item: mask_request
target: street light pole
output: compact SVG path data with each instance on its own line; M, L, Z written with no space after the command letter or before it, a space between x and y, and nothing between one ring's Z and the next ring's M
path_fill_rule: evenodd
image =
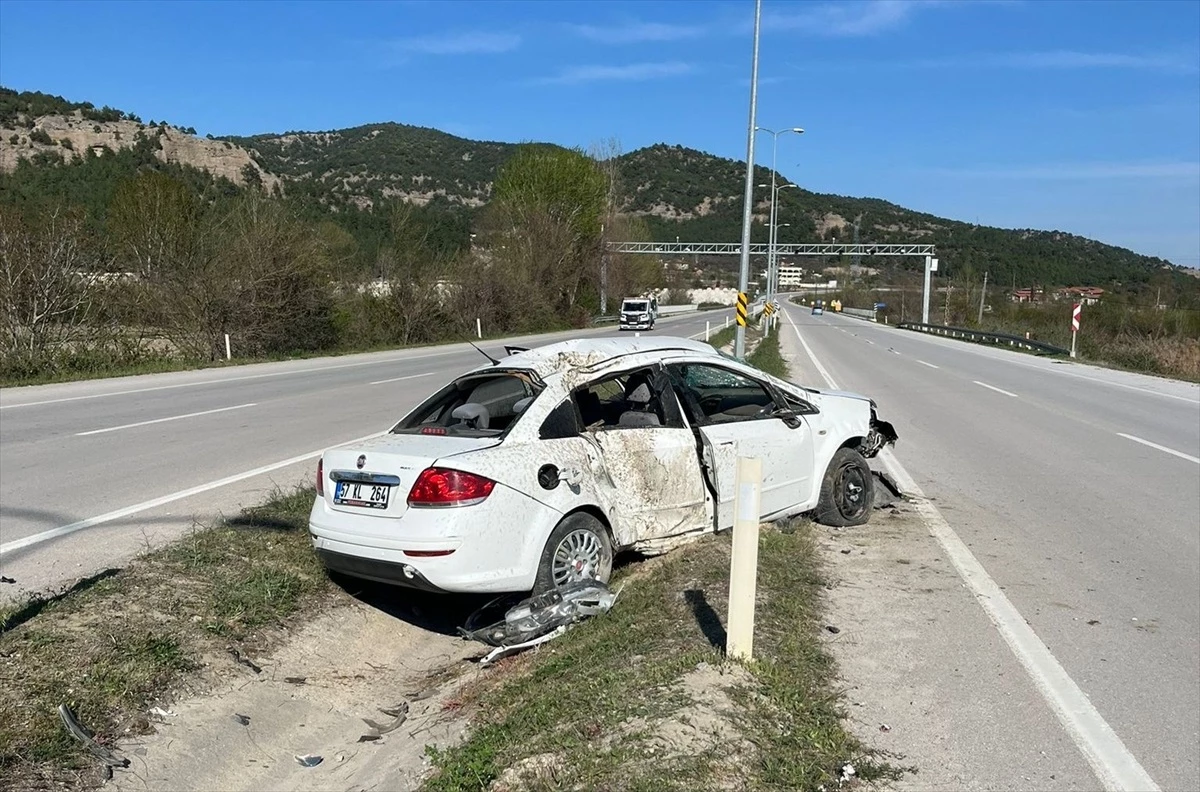
M759 48L761 17L761 0L756 0L753 45L752 68L747 146L746 174L744 189L744 204L742 238L740 254L739 292L746 293L748 286L753 191L754 155L757 101ZM745 327L739 323L736 331L734 355L738 358L745 357Z
M769 224L769 232L767 266L767 281L766 298L769 302L773 297L774 279L777 253L776 249L777 239L776 230L778 189L777 184L777 145L779 135L789 132L797 134L803 134L804 130L798 127L788 129L774 130L756 126L755 131L762 131L770 133L773 138L773 146L771 176L771 206Z
M772 263L769 269L768 292L768 299L773 299L778 289L778 255L777 251L778 243L778 228L782 226L790 226L790 224L780 224L777 210L774 215L774 238L771 244L772 252ZM775 198L773 202L777 201L778 195L782 190L790 187L794 188L798 188L798 184L791 183L780 185L775 191Z

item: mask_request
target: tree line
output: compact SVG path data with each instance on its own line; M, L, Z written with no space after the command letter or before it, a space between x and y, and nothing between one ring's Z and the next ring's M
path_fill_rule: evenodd
M614 296L659 285L662 273L655 261L603 254L604 239L645 237L644 227L617 214L619 182L609 162L582 150L521 147L498 173L492 200L475 218L446 225L444 212L396 201L353 213L333 212L310 199L288 199L210 179L204 172L158 163L148 141L144 147L77 163L98 178L88 181L69 178L71 166L24 166L0 181L0 379L13 382L223 359L226 333L237 358L246 359L461 340L474 336L476 318L490 334L537 332L586 324L597 311L602 277Z

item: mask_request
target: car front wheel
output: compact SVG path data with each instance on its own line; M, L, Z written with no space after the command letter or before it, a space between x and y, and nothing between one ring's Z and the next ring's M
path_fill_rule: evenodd
M613 560L613 549L607 530L601 522L590 514L579 512L564 518L552 532L543 551L534 587L534 594L546 592L581 580L592 579L607 583L611 575Z
M823 479L815 517L817 522L828 526L845 527L862 525L868 523L874 502L874 477L867 462L855 449L841 448L834 455Z

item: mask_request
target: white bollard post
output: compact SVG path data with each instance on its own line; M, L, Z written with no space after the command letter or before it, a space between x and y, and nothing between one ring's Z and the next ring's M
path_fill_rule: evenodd
M710 327L711 323L710 320L706 320L705 341L709 341L710 337Z
M231 353L230 336L227 332L224 336L226 355L227 360L231 360Z
M762 471L761 458L738 457L736 465L734 499L734 516L730 573L726 655L732 658L752 659L755 607Z
M728 315L725 319L725 322L724 327L727 328L729 327L730 318Z
M476 321L477 327L477 337L482 339L481 321L478 317Z

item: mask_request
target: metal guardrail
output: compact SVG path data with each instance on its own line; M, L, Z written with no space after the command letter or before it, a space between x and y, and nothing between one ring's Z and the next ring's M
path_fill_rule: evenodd
M839 313L856 318L868 320L873 322L877 322L876 311L872 309L861 309L849 307L843 307Z
M903 322L896 325L901 329L905 329L980 343L1001 344L1046 354L1069 355L1069 350L1049 344L1015 335L996 332L979 331L942 325L911 322Z

